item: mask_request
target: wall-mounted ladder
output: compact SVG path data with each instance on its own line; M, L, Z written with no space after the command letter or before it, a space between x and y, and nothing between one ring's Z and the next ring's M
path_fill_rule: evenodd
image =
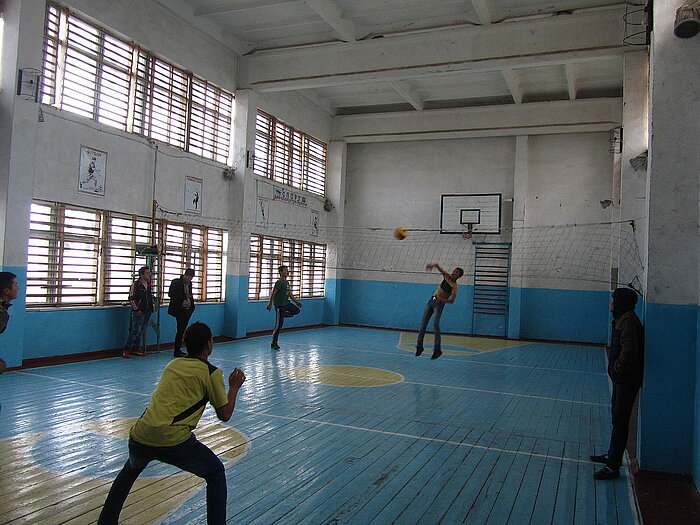
M475 263L473 304L474 326L474 333L486 335L505 335L508 310L508 295L510 256L510 244L500 244L475 243ZM500 316L501 319L487 318L483 316Z

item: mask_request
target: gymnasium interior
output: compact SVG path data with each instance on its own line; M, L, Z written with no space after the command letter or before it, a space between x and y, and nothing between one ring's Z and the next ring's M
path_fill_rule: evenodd
M566 524L698 523L700 519L700 235L700 5L697 1L505 0L0 0L0 261L20 285L0 347L7 368L0 379L0 524L95 524L111 483L126 460L129 428L143 412L166 364L172 361L176 322L168 313L168 284L193 267L194 321L208 324L216 342L209 361L227 376L237 366L247 374L231 420L223 424L208 406L195 433L225 464L228 491L227 522L246 524ZM620 478L595 481L589 455L605 453L610 436L610 394L606 351L611 332L610 294L618 287L632 288L640 297L635 310L645 327L644 374ZM119 523L206 524L205 481L154 461L133 486ZM414 355L423 309L443 277L432 265L464 269L455 302L445 306L441 321L443 356L432 360L433 324L429 323L424 355ZM129 288L143 265L152 269L157 306L142 342L146 356L121 357L131 326ZM277 350L270 347L275 315L266 309L281 264L289 267L292 294L302 303L300 314L285 320Z

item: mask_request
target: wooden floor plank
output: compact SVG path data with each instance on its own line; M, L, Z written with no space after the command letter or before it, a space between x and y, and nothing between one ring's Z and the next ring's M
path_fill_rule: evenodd
M403 349L399 332L341 327L285 333L281 352L270 352L268 337L217 344L211 362L227 371L239 365L249 377L240 394L233 420L222 425L208 408L197 436L223 456L227 471L229 521L244 524L437 524L550 524L637 523L626 474L611 482L594 482L588 454L603 452L609 439L609 391L603 350L597 347L532 343L474 354L444 355L436 362ZM0 524L32 523L84 525L95 523L109 487L127 457L126 437L129 423L143 411L170 355L166 352L132 360L110 359L4 373L0 419ZM134 486L121 515L123 524L182 524L206 522L205 486L202 480L157 462L150 464ZM303 380L293 378L298 367L316 370L336 366L358 367L348 374L337 368L330 374L313 373ZM383 370L404 376L399 383L368 387ZM317 379L340 374L353 386L333 386Z

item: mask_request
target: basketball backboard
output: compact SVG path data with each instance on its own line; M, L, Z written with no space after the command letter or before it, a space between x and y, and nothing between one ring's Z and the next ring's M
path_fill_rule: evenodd
M489 234L501 234L501 210L502 194L442 194L441 199L441 211L440 232L447 234L460 234L467 231L467 224L472 224L472 233Z

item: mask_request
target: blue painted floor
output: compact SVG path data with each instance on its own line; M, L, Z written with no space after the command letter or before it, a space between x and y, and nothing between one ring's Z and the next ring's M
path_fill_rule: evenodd
M224 457L229 489L228 522L240 524L460 524L636 524L636 513L626 468L620 478L605 482L591 479L596 466L588 461L589 454L606 452L609 435L609 389L602 347L530 343L503 349L493 339L486 350L470 339L444 341L444 356L430 361L431 349L414 358L409 340L416 334L345 327L332 327L281 334L279 353L269 349L269 336L216 344L210 361L228 373L237 365L247 374L232 420L220 425L211 407L207 407L197 436ZM0 523L94 523L111 482L126 458L126 432L133 418L140 416L171 353L165 352L125 360L118 358L6 373L0 377ZM132 492L122 513L123 523L205 524L204 484L166 465L151 463Z

